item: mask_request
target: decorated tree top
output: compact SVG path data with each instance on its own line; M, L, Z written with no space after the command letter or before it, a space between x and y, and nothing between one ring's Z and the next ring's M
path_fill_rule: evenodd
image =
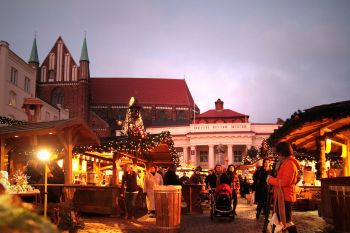
M122 135L127 136L134 135L143 134L145 130L141 113L140 112L141 108L138 103L137 99L135 97L131 97L129 101L129 106L126 115L121 132Z

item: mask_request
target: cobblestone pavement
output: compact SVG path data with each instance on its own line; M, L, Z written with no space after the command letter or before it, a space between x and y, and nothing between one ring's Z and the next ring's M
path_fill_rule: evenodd
M245 199L239 199L239 203L237 209L237 218L233 221L227 218L218 218L213 221L211 221L208 213L201 214L185 215L181 215L181 233L190 233L194 232L207 233L223 232L250 233L260 233L262 229L264 221L262 215L259 220L255 220L255 210L256 206L247 205ZM79 231L79 233L116 232L131 233L156 232L155 219L145 215L133 221L129 220L125 220L116 217L94 216L84 217L85 225L85 229ZM332 228L322 218L318 217L317 211L297 212L296 210L293 214L293 221L296 223L299 233L318 233L329 232Z

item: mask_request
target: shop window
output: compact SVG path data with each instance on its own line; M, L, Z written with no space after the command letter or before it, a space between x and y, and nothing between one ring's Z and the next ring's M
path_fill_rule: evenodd
M53 106L57 106L59 103L63 108L64 101L64 97L63 92L61 88L59 88L55 89L52 93L51 98L51 103Z
M199 157L201 158L199 158L201 163L207 163L208 161L208 151L200 151L199 153Z
M242 151L234 151L234 162L242 162Z
M16 93L12 91L10 91L9 96L9 106L16 107L17 97Z

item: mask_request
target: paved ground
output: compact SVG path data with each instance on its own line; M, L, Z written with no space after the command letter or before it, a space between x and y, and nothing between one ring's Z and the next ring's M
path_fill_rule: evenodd
M243 233L260 233L262 229L264 220L262 216L259 220L255 219L255 206L247 205L245 199L240 199L237 209L237 213L238 215L234 221L223 218L219 218L214 221L210 220L209 214L181 215L181 233L190 233L194 232L207 233L213 233L217 232L224 233L230 232ZM145 215L133 221L115 217L95 216L84 217L85 225L85 229L79 231L79 233L116 232L131 233L156 232L155 219ZM293 217L298 229L298 233L316 233L331 232L331 226L327 224L324 220L317 215L317 211L309 211L305 212L294 212Z

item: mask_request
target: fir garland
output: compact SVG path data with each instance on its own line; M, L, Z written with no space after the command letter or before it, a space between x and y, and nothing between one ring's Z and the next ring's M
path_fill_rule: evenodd
M109 140L107 142L103 142L99 145L81 146L76 147L73 149L73 153L94 152L100 152L98 153L107 152L125 152L125 153L144 156L157 147L161 144L167 144L169 149L170 154L175 165L179 165L179 160L178 153L174 147L174 143L171 135L169 131L164 131L159 134L155 135L146 134L146 135L136 131L133 131L137 133L131 134L127 137L122 137Z
M272 133L268 139L268 142L270 146L274 145L280 140L289 134L293 131L301 127L308 122L314 122L318 121L320 122L325 119L335 119L333 120L344 118L350 116L350 101L341 102L330 104L318 106L305 110L303 112L299 110L292 115L289 119L287 119L283 125Z
M3 116L0 116L0 124L4 124L9 126L14 125L22 125L26 123L23 121L15 120L11 118Z

